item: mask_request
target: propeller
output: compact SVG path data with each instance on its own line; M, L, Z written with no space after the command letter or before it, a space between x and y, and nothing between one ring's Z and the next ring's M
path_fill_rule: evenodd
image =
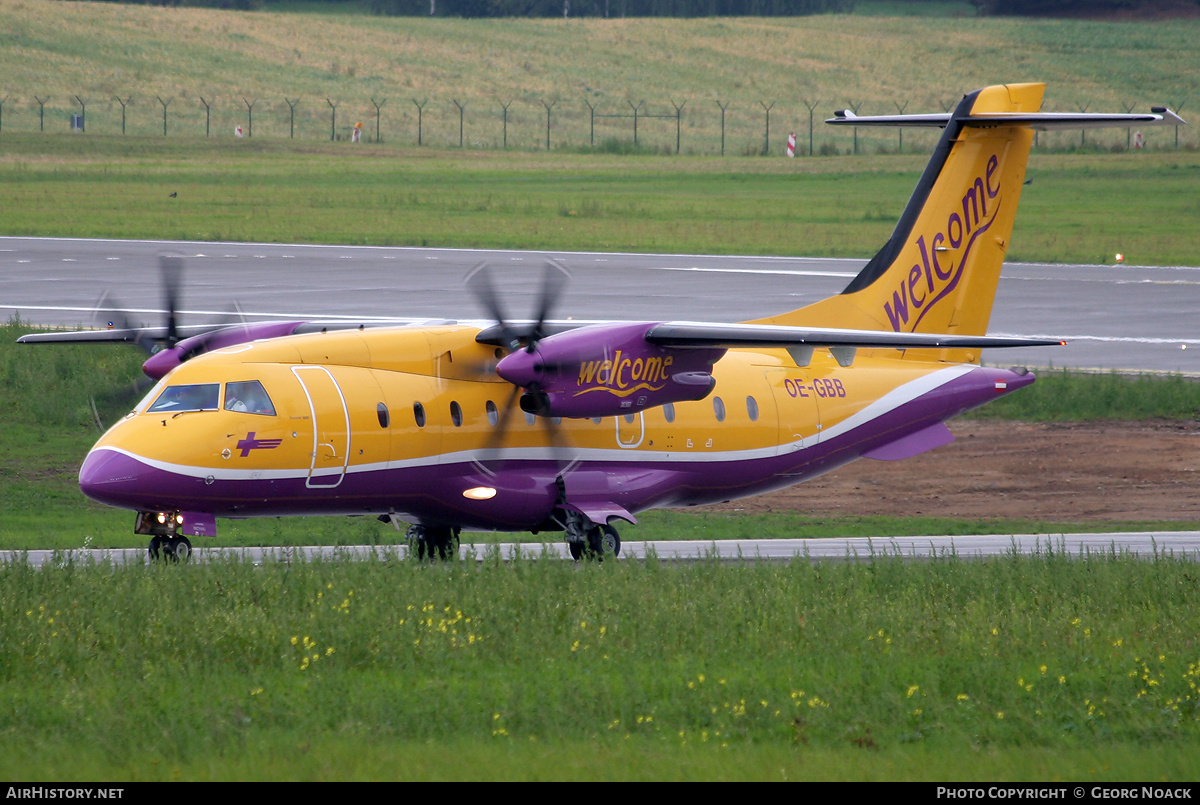
M499 344L511 353L521 348L530 353L536 352L536 343L549 334L546 323L557 304L569 278L569 273L559 262L548 260L544 270L536 317L532 323L516 327L509 323L492 280L492 268L485 262L477 264L467 275L466 283L479 303L497 324Z
M96 317L106 322L109 329L125 333L124 341L134 344L150 357L143 366L144 376L109 391L93 395L91 401L92 411L98 425L103 429L105 420L118 417L127 411L141 399L161 375L151 371L151 364L155 362L154 357L165 349L171 349L194 333L186 335L181 329L179 311L180 290L183 282L184 260L182 256L165 254L159 256L159 269L163 298L164 317L163 324L158 326L144 326L133 318L133 314L106 291L97 304ZM204 339L198 339L195 343L173 362L181 363L205 350ZM221 329L227 325L216 325L199 331L205 333ZM243 319L241 312L235 308L235 312Z
M486 262L477 264L468 274L465 282L479 304L496 323L486 336L481 334L481 341L498 345L510 355L520 351L536 356L538 343L552 333L547 324L567 284L569 273L560 263L549 259L545 264L534 320L528 323L512 324L508 318L492 277L493 269ZM531 414L539 414L538 397L541 390L537 381L528 381L523 384L510 380L513 389L499 414L499 418L483 449L485 454L494 451L503 443L510 425L512 413L517 407ZM556 452L568 446L558 422L553 418L538 415L536 419L541 421ZM476 466L489 475L495 474L477 459ZM489 371L495 373L494 364L489 364Z

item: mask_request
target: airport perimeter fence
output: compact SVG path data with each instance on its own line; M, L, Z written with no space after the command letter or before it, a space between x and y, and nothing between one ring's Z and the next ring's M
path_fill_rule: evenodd
M838 109L850 109L861 115L931 111L930 104L812 99L736 99L601 100L594 98L434 98L429 96L356 98L292 97L272 99L243 96L119 96L103 97L0 94L0 135L33 132L129 136L300 139L478 149L567 150L632 153L783 156L794 141L794 156L912 152L927 153L939 134L936 129L831 127L822 123ZM1043 150L1131 150L1138 146L1137 129L1038 132L1036 147ZM1142 129L1141 146L1152 150L1197 149L1200 143L1196 127L1167 126ZM1044 111L1149 111L1140 106L1090 103ZM1187 99L1168 99L1167 105L1187 118ZM933 106L949 112L958 99L939 101Z

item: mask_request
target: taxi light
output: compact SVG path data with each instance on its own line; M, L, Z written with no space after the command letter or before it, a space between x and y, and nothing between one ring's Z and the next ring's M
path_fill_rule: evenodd
M181 513L177 513L175 517L176 524L182 525L184 521L184 517Z
M464 497L473 500L488 500L492 498L496 495L496 489L489 487L475 487L466 490L462 493Z
M161 524L165 524L166 520L166 516L165 513L159 512L157 515L157 521Z

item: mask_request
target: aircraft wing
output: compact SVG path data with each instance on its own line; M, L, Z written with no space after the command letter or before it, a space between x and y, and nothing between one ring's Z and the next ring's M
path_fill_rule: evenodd
M50 331L26 334L17 339L17 343L57 343L88 342L141 343L145 338L152 341L168 339L168 327L163 327L103 329L76 331ZM215 329L213 325L177 326L177 333L184 337L204 333Z
M682 348L726 348L749 347L772 348L811 347L883 348L905 349L912 348L943 348L964 349L1003 348L1060 345L1066 343L1058 340L987 336L969 336L828 328L813 328L744 324L724 324L681 322L668 322L652 326L645 335L646 341L659 346Z

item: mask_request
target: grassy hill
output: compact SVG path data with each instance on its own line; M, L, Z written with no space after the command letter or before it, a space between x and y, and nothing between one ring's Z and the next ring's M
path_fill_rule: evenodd
M503 106L508 105L507 142L510 147L545 148L549 115L552 147L589 145L593 131L589 102L598 115L631 115L639 102L639 142L657 150L674 149L679 105L681 150L715 154L720 149L722 105L726 105L726 152L741 154L762 148L769 109L773 151L781 151L787 131L796 131L806 146L810 102L818 119L851 104L863 114L941 109L972 88L996 82L1047 81L1047 110L1115 110L1159 104L1200 106L1200 75L1194 56L1200 21L1116 22L834 15L786 19L473 20L377 17L363 14L240 12L46 0L0 0L0 94L5 132L67 131L69 115L86 110L88 133L120 134L123 98L126 133L162 136L165 109L168 134L231 136L234 125L253 126L252 136L326 138L362 121L370 138L375 134L375 102L381 104L380 135L393 141L416 141L419 116L425 143L458 145L461 106L464 144L491 147L506 142ZM632 117L595 119L595 140L632 138ZM851 149L853 134L818 129L816 147ZM897 133L860 134L860 149L898 148ZM1090 136L1091 144L1124 145L1125 132ZM905 149L925 150L929 135L907 132ZM1150 146L1175 145L1169 129L1151 134ZM1077 132L1056 139L1065 147L1081 141ZM1184 128L1184 144L1198 140Z

